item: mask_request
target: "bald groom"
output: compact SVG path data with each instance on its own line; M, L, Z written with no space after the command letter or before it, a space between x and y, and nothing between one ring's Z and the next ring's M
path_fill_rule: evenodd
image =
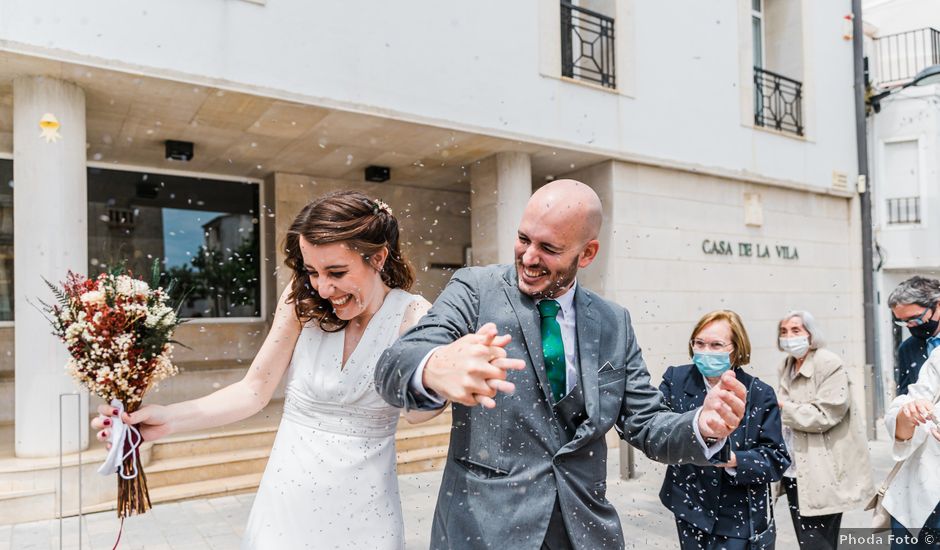
M650 381L627 311L578 284L576 273L596 259L603 207L594 190L575 180L559 180L541 187L528 201L516 236L514 264L459 269L426 316L381 357L376 370L376 388L390 404L411 409L435 409L454 402L450 446L432 526L431 548L593 549L625 546L618 513L606 499L606 434L613 426L623 439L659 462L707 464L742 419L746 390L729 371L709 392L702 408L683 414L671 413Z

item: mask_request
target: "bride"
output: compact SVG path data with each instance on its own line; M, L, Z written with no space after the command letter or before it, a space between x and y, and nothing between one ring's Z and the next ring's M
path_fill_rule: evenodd
M421 318L431 305L423 298L409 293L415 274L400 251L398 222L387 206L358 192L344 191L323 196L303 208L290 228L286 240L287 263L294 277L279 299L270 331L243 379L202 398L166 406L147 405L124 419L139 428L144 440L153 441L171 434L214 427L244 419L266 407L286 370L287 376L283 417L251 511L242 548L259 549L310 548L342 548L399 549L404 546L403 525L396 470L394 438L400 410L385 403L373 387L374 366L382 352ZM107 440L114 410L103 404L92 423L101 441ZM432 418L437 412L408 411L405 416L410 423Z

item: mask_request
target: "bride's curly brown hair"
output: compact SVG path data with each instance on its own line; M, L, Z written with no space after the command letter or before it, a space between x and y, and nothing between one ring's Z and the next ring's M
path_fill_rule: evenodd
M388 287L409 290L414 283L415 275L413 268L401 253L399 238L399 225L388 206L357 191L340 191L325 195L308 204L301 210L288 230L284 245L286 254L285 265L294 272L287 303L293 303L297 317L302 322L316 321L322 330L332 332L342 330L348 322L337 317L329 300L320 297L311 285L301 252L300 245L301 238L311 244L317 245L342 242L360 254L364 262L369 263L371 257L384 248L388 248L388 255L380 274L383 281Z

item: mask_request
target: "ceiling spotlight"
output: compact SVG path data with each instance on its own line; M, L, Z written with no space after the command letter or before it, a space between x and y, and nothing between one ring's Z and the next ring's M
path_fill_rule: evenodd
M165 143L165 158L169 160L184 161L184 162L192 160L194 153L194 144L191 142L168 140Z
M365 180L367 181L380 183L390 180L390 168L385 166L370 165L365 168Z

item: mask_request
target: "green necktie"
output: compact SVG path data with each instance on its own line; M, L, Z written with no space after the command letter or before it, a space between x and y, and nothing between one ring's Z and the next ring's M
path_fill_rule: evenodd
M542 342L542 350L548 378L554 400L557 404L566 393L566 366L564 345L561 333L561 328L556 318L560 305L556 300L542 300L537 305L541 319L540 323Z

